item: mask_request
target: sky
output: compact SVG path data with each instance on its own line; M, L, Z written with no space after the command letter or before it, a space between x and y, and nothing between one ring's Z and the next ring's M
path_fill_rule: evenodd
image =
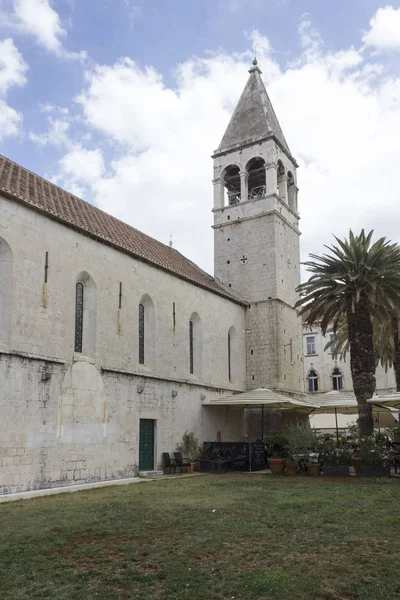
M209 272L213 273L212 186L212 152L217 148L248 77L248 71L255 52L270 97L291 151L299 163L298 174L302 261L312 252L319 253L338 236L365 228L400 243L400 190L398 181L400 149L400 3L369 0L37 0L0 0L0 153L167 244L172 236L174 247Z

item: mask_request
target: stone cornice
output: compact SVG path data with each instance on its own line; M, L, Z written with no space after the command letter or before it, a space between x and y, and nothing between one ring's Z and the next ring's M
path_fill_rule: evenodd
M115 367L101 366L100 371L107 372L133 377L145 378L154 380L163 381L169 383L184 385L195 386L201 388L209 389L221 392L233 392L242 393L245 389L233 388L226 388L188 379L170 378L140 371L129 371L121 369Z
M44 355L40 355L11 349L0 348L0 355L5 355L16 356L22 358L39 361L43 361L58 364L64 364L67 362L62 359L54 357L49 357Z
M267 216L271 215L275 215L282 219L288 227L290 227L296 234L300 236L301 232L283 216L281 212L276 209L273 209L268 211L264 211L258 214L245 217L241 217L212 226L213 229L218 229L223 227L230 226L246 221L256 219Z
M265 141L272 140L276 143L283 153L286 155L296 168L300 167L299 166L295 158L289 154L277 137L273 134L262 137L258 139L257 138L250 140L246 143L242 143L232 147L221 149L222 150L217 149L211 157L212 159L229 154L233 152L259 144Z

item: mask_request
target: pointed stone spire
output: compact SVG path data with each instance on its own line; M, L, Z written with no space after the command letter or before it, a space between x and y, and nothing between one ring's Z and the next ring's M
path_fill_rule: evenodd
M258 66L257 59L254 58L252 67L249 71L250 75L246 85L233 114L218 149L218 152L229 150L270 137L274 137L285 152L291 156L291 153L288 146L261 77L262 72Z

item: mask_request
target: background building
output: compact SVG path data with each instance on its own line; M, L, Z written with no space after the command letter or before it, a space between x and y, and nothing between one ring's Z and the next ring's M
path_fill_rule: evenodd
M326 345L334 336L333 332L327 332L326 336L322 335L321 328L315 323L311 329L303 322L304 379L304 389L307 394L313 394L340 391L353 393L353 388L350 367L350 358L349 353L344 361L340 356L334 358L331 349L324 350ZM396 386L393 368L386 370L380 365L376 368L376 392L381 395L396 392ZM310 418L311 426L318 429L328 429L333 431L335 427L335 418L333 414L318 414ZM358 415L350 415L338 414L338 426L344 428L349 424L356 423ZM393 424L393 419L384 411L378 415L381 426L389 426Z
M321 329L316 323L311 329L303 323L304 378L304 389L306 393L312 393L317 392L322 393L334 390L342 391L353 392L353 387L350 368L350 355L348 354L345 360L338 356L334 358L331 348L325 350L326 344L334 338L333 332L327 332L326 336L322 335ZM376 368L376 390L378 394L386 394L396 391L396 384L393 368L386 370L380 365Z

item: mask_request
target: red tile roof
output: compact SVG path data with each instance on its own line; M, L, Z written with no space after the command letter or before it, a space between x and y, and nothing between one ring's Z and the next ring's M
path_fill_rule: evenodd
M228 292L211 276L181 254L176 250L154 239L89 203L84 201L6 158L0 154L0 191L9 197L21 201L44 212L49 216L107 244L111 245L138 258L188 281L240 304L245 303Z

